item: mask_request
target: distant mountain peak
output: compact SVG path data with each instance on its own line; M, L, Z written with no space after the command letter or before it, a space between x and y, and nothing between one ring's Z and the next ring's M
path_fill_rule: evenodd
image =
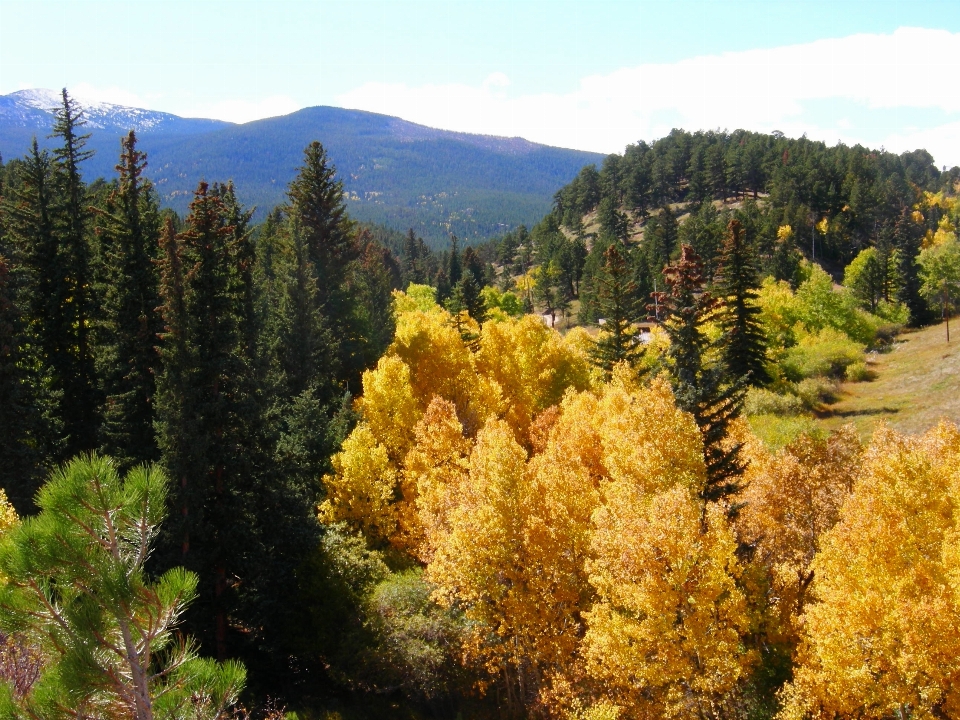
M11 93L3 97L13 98L28 107L47 112L51 112L57 109L61 105L62 101L61 93L53 90L40 88L42 89L27 89Z
M81 96L72 96L83 111L87 128L124 132L133 130L139 134L161 131L177 134L192 134L198 131L207 131L233 125L225 121L205 119L187 119L168 113L87 99ZM20 126L42 128L52 123L53 114L62 104L61 91L39 88L23 90L0 96L0 118L10 121L20 120ZM49 122L45 121L44 116L49 116Z

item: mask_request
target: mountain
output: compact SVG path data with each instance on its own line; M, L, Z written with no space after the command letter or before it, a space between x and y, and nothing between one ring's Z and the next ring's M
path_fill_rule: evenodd
M386 115L324 106L308 108L283 116L238 125L214 120L182 118L171 114L102 103L82 103L91 135L89 145L97 154L83 167L87 178L114 177L120 139L130 128L136 130L149 160L147 175L153 180L165 204L183 213L199 180L234 182L242 202L258 207L258 215L283 202L286 185L294 176L305 146L315 139L323 143L343 180L350 214L358 220L376 222L404 232L410 226L426 239L441 243L451 231L468 240L496 236L521 224L533 224L551 209L554 193L573 179L584 165L601 161L602 155L541 145L521 139L466 134L430 128ZM46 147L60 93L31 89L0 97L0 151L6 159L24 154L35 135Z

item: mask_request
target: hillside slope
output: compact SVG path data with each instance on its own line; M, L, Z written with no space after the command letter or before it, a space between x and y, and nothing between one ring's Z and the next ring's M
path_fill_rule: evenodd
M840 401L831 406L823 421L831 430L851 421L864 436L871 435L878 422L882 421L903 432L920 433L932 427L942 418L960 423L960 325L951 323L951 343L947 342L943 323L902 335L892 351L874 356L871 367L875 374L873 381L843 384Z
M284 116L237 125L217 121L185 119L163 113L99 104L88 107L90 146L98 152L83 168L88 179L113 176L121 136L131 126L137 129L149 158L148 176L155 182L165 204L183 212L199 179L214 181L233 180L243 203L258 206L261 213L284 201L284 190L300 163L305 145L316 139L325 145L343 180L351 216L403 231L412 226L427 240L445 241L451 231L465 238L487 238L523 224L531 225L550 210L555 192L574 178L584 165L603 160L598 154L539 145L522 139L473 135L429 128L386 115L329 107L312 107ZM0 97L0 150L5 158L22 156L35 134L46 147L53 118L46 108L55 106L56 94L49 91L24 91Z

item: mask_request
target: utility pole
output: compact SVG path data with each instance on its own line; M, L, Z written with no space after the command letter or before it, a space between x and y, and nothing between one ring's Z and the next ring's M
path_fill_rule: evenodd
M949 344L950 339L949 320L949 299L946 280L944 280L942 284L942 314L945 320L946 326L946 339Z

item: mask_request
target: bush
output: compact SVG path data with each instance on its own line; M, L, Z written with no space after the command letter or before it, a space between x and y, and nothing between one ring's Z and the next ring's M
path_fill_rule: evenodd
M377 667L380 682L385 686L398 688L412 700L432 701L450 694L456 689L462 674L457 658L465 629L462 614L442 608L431 600L433 587L423 579L422 571L418 568L391 575L376 586L367 601L368 620L377 639L370 662Z
M812 410L817 408L824 403L829 403L836 399L838 388L836 382L825 378L818 377L806 379L797 384L795 389L797 397L800 399L805 407Z
M848 366L845 373L846 380L850 382L860 382L868 380L872 378L872 373L864 361L859 361Z
M804 409L803 400L793 395L779 394L770 390L761 388L752 388L748 391L742 411L748 416L766 415L787 416L799 415Z
M777 451L789 444L804 434L816 437L823 437L825 432L815 419L807 416L793 416L785 417L774 415L758 415L747 418L754 434L772 451Z
M850 339L840 331L830 328L826 328L816 333L803 337L797 346L787 350L783 362L783 367L786 377L794 382L813 377L843 377L847 367L863 360L865 346Z

